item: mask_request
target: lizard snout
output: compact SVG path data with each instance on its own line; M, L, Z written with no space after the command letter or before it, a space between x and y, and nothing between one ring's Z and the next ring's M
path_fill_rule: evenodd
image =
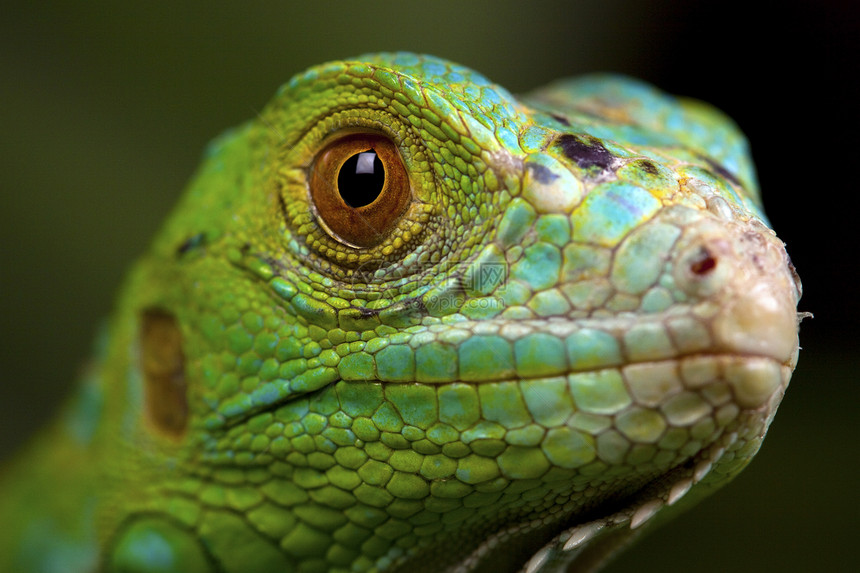
M716 351L746 356L756 356L771 359L782 365L794 366L797 358L798 332L796 307L800 294L783 245L771 232L755 222L733 222L726 225L712 225L710 221L683 239L674 267L674 275L678 285L690 296L701 299L699 306L705 314L713 312L711 327Z

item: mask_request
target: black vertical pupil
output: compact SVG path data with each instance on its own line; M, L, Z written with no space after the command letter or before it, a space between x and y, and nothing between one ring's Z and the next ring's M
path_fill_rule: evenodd
M385 180L385 172L383 164L374 150L370 149L351 156L341 167L338 176L338 190L345 203L352 208L358 208L370 204L377 199L384 186Z

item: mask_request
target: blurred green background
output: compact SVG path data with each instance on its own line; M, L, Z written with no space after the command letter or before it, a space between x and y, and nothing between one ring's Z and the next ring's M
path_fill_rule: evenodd
M711 101L735 118L752 141L767 210L803 278L806 294L800 308L817 316L803 324L801 364L759 457L736 481L697 509L658 531L615 563L611 572L676 571L857 571L853 542L859 520L857 417L858 280L856 208L846 206L857 192L857 63L858 11L847 2L782 2L770 13L754 2L595 1L571 2L368 1L347 3L225 2L78 2L4 3L0 34L0 313L2 320L0 355L0 458L6 455L54 413L88 353L94 331L109 309L125 268L144 249L197 164L204 144L222 130L254 116L283 81L310 65L371 51L401 49L432 53L475 68L517 93L562 76L607 69L642 77L670 91Z

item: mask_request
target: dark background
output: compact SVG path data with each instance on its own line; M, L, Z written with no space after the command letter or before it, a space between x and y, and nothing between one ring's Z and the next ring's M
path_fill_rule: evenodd
M87 354L98 322L108 313L125 268L145 248L197 164L205 143L225 128L254 116L283 81L310 65L372 51L398 49L434 53L474 68L517 93L562 76L607 69L641 77L673 92L710 101L734 117L751 140L768 215L795 262L806 288L800 309L816 315L803 323L801 360L790 389L759 456L735 482L622 557L611 571L848 571L857 568L856 538L860 516L857 434L853 417L860 399L857 382L858 310L858 144L858 11L847 2L697 2L592 0L577 2L408 2L370 1L349 3L223 2L43 2L38 6L4 4L0 27L0 315L0 458L54 414Z

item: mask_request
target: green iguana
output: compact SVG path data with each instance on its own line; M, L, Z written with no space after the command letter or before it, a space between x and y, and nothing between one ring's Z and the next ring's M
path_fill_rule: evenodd
M433 572L514 572L593 571L649 526L693 503L735 476L756 453L796 364L800 284L782 244L766 224L745 139L727 118L701 102L673 98L631 79L603 75L563 81L518 98L471 70L436 58L399 53L370 55L315 67L287 82L257 118L212 142L200 170L149 250L132 270L79 389L52 426L4 470L0 484L0 570L20 572Z

